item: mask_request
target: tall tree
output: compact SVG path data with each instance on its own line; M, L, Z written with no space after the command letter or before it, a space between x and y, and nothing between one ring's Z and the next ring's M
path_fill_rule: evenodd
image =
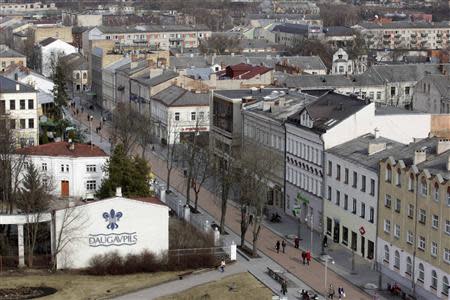
M113 153L105 167L105 171L108 175L108 179L104 179L97 194L98 198L106 198L114 196L117 187L121 187L122 191L125 196L150 196L149 181L150 168L145 160L137 156L133 157L128 157L123 146L119 143L115 148Z
M42 220L42 214L48 212L50 203L49 185L48 183L44 183L38 170L30 161L26 166L24 176L17 203L17 208L21 210L26 216L27 221L25 233L25 247L27 255L28 266L32 268L33 262L34 252L40 229L43 225Z
M224 34L215 34L209 38L201 41L199 49L202 53L209 54L216 54L220 55L225 54L228 50L228 52L239 53L243 50L239 48L240 39L232 36L231 37Z
M137 133L136 131L137 137L137 142L141 148L142 152L142 158L145 159L145 153L148 146L149 145L154 141L154 123L150 116L142 113L138 114L137 118L135 121L137 124Z
M53 53L53 54L50 60L52 69L52 77L54 84L53 92L55 107L55 112L54 118L60 119L62 115L62 110L67 104L69 98L66 91L66 71L63 64L61 62L58 55Z
M319 56L328 68L331 68L332 64L333 51L329 45L319 40L313 39L305 39L301 40L297 40L288 50L289 55L297 55L310 56L314 55Z
M138 143L140 134L138 134L144 130L139 128L142 124L136 121L141 119L141 117L139 113L132 109L130 105L123 103L119 103L116 107L113 113L112 124L112 137L114 143L122 144L123 149L128 156L134 148Z

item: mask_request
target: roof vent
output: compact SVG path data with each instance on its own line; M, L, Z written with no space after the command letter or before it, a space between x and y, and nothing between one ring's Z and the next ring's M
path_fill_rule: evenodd
M424 149L419 149L421 150L416 150L414 154L414 165L417 165L425 161L426 159L426 150Z
M439 139L438 143L437 144L437 153L438 155L443 153L449 150L450 150L450 139Z
M377 153L386 149L387 148L387 144L385 143L369 143L368 150L368 155L371 155Z

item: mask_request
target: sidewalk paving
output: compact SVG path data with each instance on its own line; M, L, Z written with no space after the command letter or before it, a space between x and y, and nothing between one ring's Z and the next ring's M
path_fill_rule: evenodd
M296 232L297 228L284 217L283 223L277 224L263 224L260 235L258 249L267 256L275 261L294 275L304 281L305 284L312 287L322 293L325 293L327 289L324 285L324 265L318 261L313 261L309 267L304 266L299 263L300 259L300 251L288 244L286 255L277 254L274 250L275 242L287 234L291 234ZM371 282L377 284L378 279L374 282L373 274L369 273L370 268L366 270L365 264L358 265L359 275L354 278L347 276L348 270L345 266L349 259L336 257L335 254L341 253L331 251L334 258L338 265L333 267L331 265L328 274L328 283L333 283L335 287L342 286L345 288L348 299L356 300L363 299L371 299L371 296L358 287L363 283ZM217 220L220 218L220 211L219 200L212 193L205 189L202 189L199 196L199 206L207 211ZM152 167L152 171L160 177L165 179L167 172L164 161L159 156L154 153L150 152L147 157ZM226 223L232 232L240 232L239 211L229 204L226 219ZM185 180L181 170L173 169L171 179L172 187L177 190L184 191ZM303 236L302 247L308 248L309 238L308 231ZM87 123L87 110L77 116L83 123ZM108 135L108 125L101 131L106 138ZM317 246L314 246L313 253L318 254ZM313 240L320 242L317 233ZM247 236L248 241L251 237L251 232ZM94 144L96 139L93 138Z

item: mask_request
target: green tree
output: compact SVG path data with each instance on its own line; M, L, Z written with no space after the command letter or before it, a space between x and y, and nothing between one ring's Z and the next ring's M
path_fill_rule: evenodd
M52 77L54 84L53 92L55 108L55 118L59 119L62 115L62 107L66 106L68 101L68 96L66 90L66 76L65 69L59 59L52 65L54 65L53 69L53 73Z
M125 196L139 196L144 197L150 195L149 180L150 168L145 160L137 156L133 157L129 157L127 156L123 146L120 144L115 147L113 154L105 166L105 170L109 177L103 181L101 186L97 195L100 199L111 197L115 195L115 191L117 187L121 187L122 191Z

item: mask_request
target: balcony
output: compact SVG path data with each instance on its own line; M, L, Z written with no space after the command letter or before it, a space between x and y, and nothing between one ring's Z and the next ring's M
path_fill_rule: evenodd
M398 39L399 38L401 38L401 34L395 34L394 37Z
M416 33L412 33L411 36L411 38L416 38L417 36L417 34Z
M390 38L391 36L391 34L383 34L383 38Z
M421 37L427 37L428 35L428 33L424 33L426 32L422 33L421 32Z
M442 33L437 33L436 36L438 37L442 37Z
M436 42L440 44L444 41L442 39L438 39Z

